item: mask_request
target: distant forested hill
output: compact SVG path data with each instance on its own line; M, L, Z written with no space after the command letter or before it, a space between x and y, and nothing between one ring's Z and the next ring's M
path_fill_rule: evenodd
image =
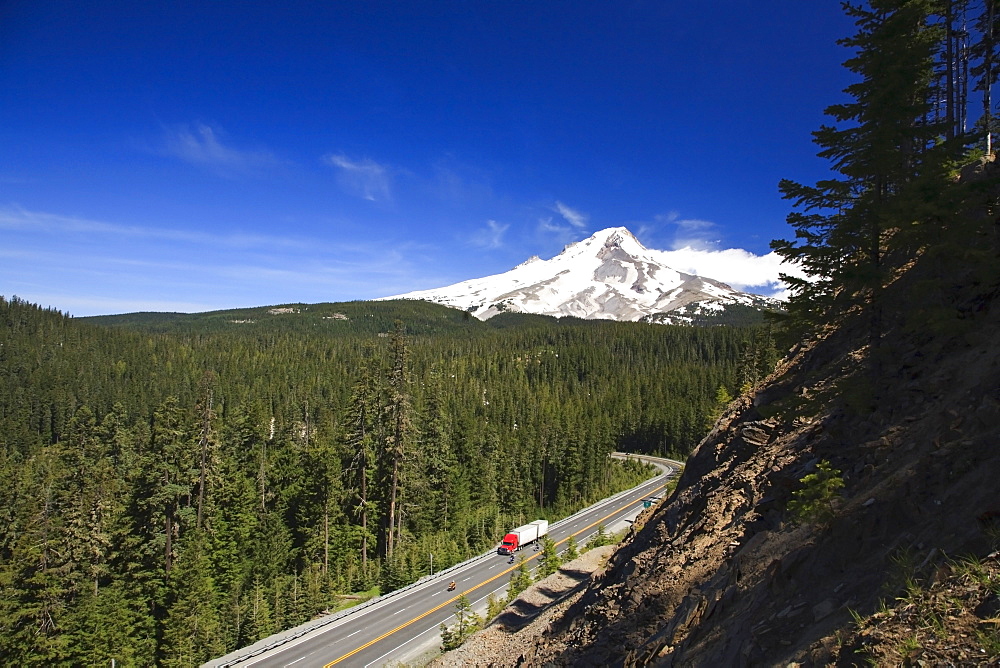
M318 333L334 336L373 334L393 330L395 320L405 321L409 333L429 334L462 331L470 332L483 327L483 323L463 311L423 301L398 300L386 302L362 301L310 304L288 304L225 310L191 314L148 312L81 318L79 320L104 326L154 332L191 333L210 333L248 331L273 331L304 333Z
M762 376L776 358L765 328L698 328L505 316L488 325L448 308L420 302L362 302L266 307L190 315L157 313L77 319L18 300L0 298L0 486L9 491L0 498L0 656L13 664L135 665L197 663L310 618L350 592L399 587L427 572L429 552L437 569L489 549L506 528L539 517L555 519L648 475L638 467L607 461L613 449L686 454L701 437L722 396Z

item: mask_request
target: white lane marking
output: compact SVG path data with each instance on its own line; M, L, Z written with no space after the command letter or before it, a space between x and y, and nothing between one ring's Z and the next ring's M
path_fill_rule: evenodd
M373 661L365 665L365 668L368 668L374 665L381 665L379 662L384 658L390 654L396 651L410 642L409 640L395 647L394 647L387 652L377 658Z
M409 644L416 642L424 635L430 632L440 633L440 625L435 625L421 632L386 652L370 663L366 664L365 668L369 668L375 665L382 665L378 663L387 656L399 650ZM473 607L488 597L488 595L470 603ZM506 589L506 585L495 590L491 593L496 593Z
M310 632L295 640L285 644L281 649L284 650L306 641L310 636L315 637L341 625L339 622L331 626L325 627L319 627L310 631ZM645 487L651 487L661 483L666 478L657 475L630 491L635 492L642 491L645 496ZM586 509L594 513L605 506L620 500L619 494L614 497L606 499ZM249 665L269 658L268 654L263 654L252 658L243 665ZM373 613L379 606L378 602L364 611L364 614ZM427 587L437 586L435 580L428 580ZM595 533L591 533L585 538L580 540L585 544ZM670 471L665 472L667 476L673 475L676 471L672 466ZM475 563L470 563L463 566L463 570L473 567ZM348 619L344 619L342 623L347 623ZM396 648L403 646L408 643L403 643ZM587 520L576 520L582 522ZM634 502L639 503L639 499ZM378 658L384 658L385 655ZM357 620L357 617L352 618Z

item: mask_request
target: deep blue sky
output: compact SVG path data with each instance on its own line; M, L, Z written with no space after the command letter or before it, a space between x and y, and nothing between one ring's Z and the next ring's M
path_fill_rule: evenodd
M851 79L841 64L850 54L834 42L854 31L835 0L571 1L474 1L338 0L334 2L0 0L0 291L78 315L150 310L195 311L268 304L363 299L434 287L507 270L534 254L550 258L566 244L606 227L626 225L650 248L742 249L764 256L771 238L786 236L789 206L776 192L781 177L812 183L826 174L810 136Z

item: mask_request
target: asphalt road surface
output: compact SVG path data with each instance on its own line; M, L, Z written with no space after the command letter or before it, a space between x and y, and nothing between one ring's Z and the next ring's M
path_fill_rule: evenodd
M419 581L415 584L329 618L317 620L269 638L205 664L211 667L233 666L263 668L287 667L312 668L332 666L355 667L376 667L408 661L432 651L440 644L440 623L454 624L455 602L464 594L476 611L484 611L489 594L504 597L512 572L518 565L493 551ZM668 481L680 466L680 462L643 456L638 458L656 465L663 473L632 489L604 500L570 517L550 525L548 534L562 552L570 536L575 536L578 546L585 545L602 524L610 534L628 526L644 507L644 503L660 496ZM541 553L530 544L516 554L519 560L523 555L531 568L536 567ZM455 591L446 590L451 579L458 583Z

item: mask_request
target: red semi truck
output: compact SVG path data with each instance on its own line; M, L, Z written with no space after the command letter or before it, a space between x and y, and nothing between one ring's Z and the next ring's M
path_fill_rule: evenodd
M514 529L505 535L498 548L498 554L505 555L511 555L525 545L537 540L546 535L548 531L548 520L537 520L526 525Z

